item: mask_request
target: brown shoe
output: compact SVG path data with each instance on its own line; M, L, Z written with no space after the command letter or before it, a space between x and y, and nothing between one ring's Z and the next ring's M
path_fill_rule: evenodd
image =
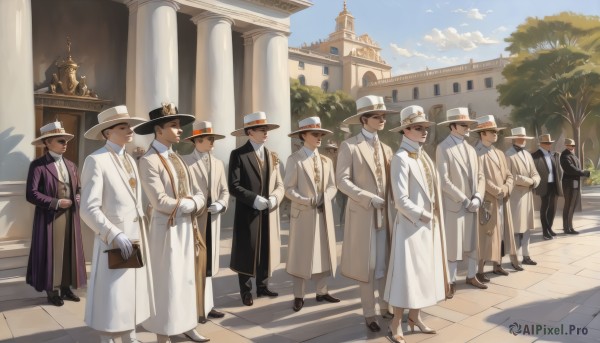
M466 283L480 289L487 289L488 287L488 286L481 283L476 277L472 278L466 278Z
M446 298L448 299L452 299L454 297L456 290L456 285L454 282L450 284L449 290L447 294L446 293Z
M490 279L483 273L476 273L476 278L482 283L489 283L490 281Z
M502 275L507 276L510 274L505 270L503 269L501 265L495 265L493 269L493 273L497 275Z

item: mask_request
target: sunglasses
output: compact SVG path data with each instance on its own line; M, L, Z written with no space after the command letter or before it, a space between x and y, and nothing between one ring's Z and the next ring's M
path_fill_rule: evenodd
M64 139L59 139L61 140L56 140L56 142L63 145L67 144L67 141Z
M469 126L468 124L457 124L460 126L466 128L470 127Z
M428 128L427 127L417 126L418 127L413 127L408 130L412 130L420 132L427 131L428 131Z

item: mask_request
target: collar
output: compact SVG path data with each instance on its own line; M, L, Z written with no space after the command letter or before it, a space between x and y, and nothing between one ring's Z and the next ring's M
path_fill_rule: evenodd
M155 139L152 143L152 146L164 157L168 157L169 154L173 152L170 147L168 147L156 140Z
M264 147L264 143L260 144L258 144L249 139L248 141L249 141L255 151L257 152L263 148Z
M57 163L59 161L62 160L62 156L61 154L57 154L51 151L48 151L51 156L52 156Z
M363 128L362 128L361 132L362 132L366 139L370 141L377 137L377 133L372 133Z
M450 136L457 144L463 142L465 138L466 137L459 134L452 132L450 132Z
M551 155L550 151L540 147L539 150L542 151L543 154L546 155Z
M417 152L418 154L421 150L421 146L420 143L412 141L405 136L404 135L402 142L402 146L403 144L406 148L410 148L406 150L412 150L412 152Z
M514 148L516 152L521 152L524 148L517 145L514 145L513 143L513 148Z
M305 153L307 157L312 158L313 155L319 156L318 149L315 149L315 151L313 151L309 149L304 146L303 145L302 149Z
M482 149L483 149L487 152L491 151L493 147L493 145L487 146L480 140L478 143L478 145L480 145Z
M114 143L109 140L106 140L106 145L107 145L120 156L122 156L123 155L125 151L125 147Z
M209 155L209 152L201 152L195 149L194 150L194 154L197 159L201 159L205 156Z

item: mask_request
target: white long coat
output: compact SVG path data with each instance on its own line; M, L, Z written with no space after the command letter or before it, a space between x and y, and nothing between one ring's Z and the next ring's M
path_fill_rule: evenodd
M512 212L513 229L515 234L520 233L524 233L528 230L535 230L534 217L534 209L533 189L537 187L540 183L541 179L530 153L524 150L518 154L514 146L505 151L509 169L513 176L514 182L514 187L509 199Z
M390 170L391 178L391 186L397 213L393 227L391 252L384 298L391 306L413 309L417 309L433 305L445 299L449 279L448 275L443 224L440 219L440 215L443 211L440 194L440 183L433 163L427 154L422 150L423 157L429 168L434 186L433 198L428 191L426 176L416 155L416 143L409 144L405 137L399 149L392 158ZM433 219L426 224L421 219L425 210L433 215Z
M177 173L172 170L175 186L171 181L169 175L154 149L150 148L146 154L140 159L139 164L142 186L152 208L150 223L149 238L150 256L153 268L153 280L155 296L156 315L151 317L143 323L144 328L152 332L163 335L176 335L195 328L197 324L195 267L195 259L194 235L192 221L192 215L184 215L178 210L174 219L173 226L169 226L168 222L170 214L177 208L177 196L173 189L177 190ZM190 173L182 159L180 163L184 166L189 184L189 188L193 195L193 200L196 204L196 209L202 210L204 206L204 196ZM168 160L166 154L164 158Z
M88 285L85 321L87 325L99 331L114 332L133 330L136 325L147 319L154 310L151 268L148 257L149 250L146 238L144 215L141 203L141 187L137 168L134 160L130 156L126 156L134 169L138 183L134 193L129 184L129 176L121 169L119 160L115 159L105 146L90 155L85 159L81 177L81 201L80 212L82 220L95 232L91 274ZM142 240L143 254L145 266L137 269L109 269L107 254L103 251L117 247L109 244L121 231L131 240Z

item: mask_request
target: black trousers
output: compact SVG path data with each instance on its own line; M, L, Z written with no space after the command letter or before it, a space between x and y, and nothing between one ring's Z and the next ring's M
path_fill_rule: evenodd
M259 256L256 261L256 289L267 288L265 281L268 277L269 263L269 250L270 246L269 241L269 229L268 224L265 225L264 223L268 223L268 214L263 217L263 224L261 228L260 245L257 247ZM241 297L252 290L251 276L244 274L238 273L238 278Z
M573 229L573 217L575 209L578 207L580 200L580 188L573 188L572 186L573 180L567 183L563 183L563 189L565 202L563 210L563 230L567 231L568 230Z
M548 235L548 231L552 229L556 211L557 199L557 193L556 188L553 183L548 183L548 189L545 196L541 196L540 216L542 227L543 233Z

